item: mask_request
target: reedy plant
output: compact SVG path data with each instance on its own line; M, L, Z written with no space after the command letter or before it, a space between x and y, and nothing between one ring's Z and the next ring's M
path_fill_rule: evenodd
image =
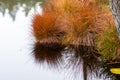
M70 10L67 11L69 11L68 14L68 18L67 18L68 20L72 25L65 41L69 43L67 44L72 44L77 46L82 45L86 45L88 44L89 46L93 46L93 42L92 39L88 39L93 37L94 36L90 34L95 32L94 29L96 26L96 22L95 24L98 15L99 13L99 11L98 11L96 3L87 3L87 1L82 3L79 2L79 5L73 4L77 6L78 7L73 7L76 8L72 10L74 11ZM90 42L92 43L89 43Z
M42 15L38 14L35 15L33 19L33 23L32 25L33 29L33 33L36 39L36 41L43 44L43 43L46 44L59 43L60 45L62 41L65 37L66 32L68 29L67 25L69 25L69 22L58 14L54 12L55 13L51 12L48 13L44 12L43 12L43 13Z
M58 15L54 13L43 13L42 15L38 14L35 15L33 19L33 24L32 25L33 29L33 33L35 37L37 42L44 43L53 43L51 42L55 43L53 42L59 42L60 39L64 33L61 31L61 27L60 27L56 25L57 21L56 23Z
M54 27L57 16L55 14L51 13L43 13L42 15L38 14L35 15L33 19L33 24L32 25L33 29L33 33L38 43L39 41L40 43L40 40L44 39L46 36L46 38L51 35L53 35L53 34L55 30L53 30L57 28Z
M88 33L91 32L95 32L93 28L97 26L95 26L96 24L97 17L99 14L99 10L97 6L97 2L94 0L51 0L47 2L46 2L45 6L43 8L43 12L50 13L48 12L53 12L58 14L68 23L63 23L68 25L66 25L69 30L66 31L66 37L63 41L62 39L62 44L73 44L77 45L82 44L83 46L82 42L84 42L84 45L88 44L89 43L88 42L92 41L91 43L92 43L91 45L90 43L89 46L94 44L93 43L93 40L92 39L90 40L87 38L93 38L88 36L90 35L90 36L92 35ZM88 37L85 37L86 36Z

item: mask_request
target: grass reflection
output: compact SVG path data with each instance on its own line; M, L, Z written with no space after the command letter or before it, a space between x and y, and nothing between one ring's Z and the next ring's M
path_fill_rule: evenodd
M34 45L33 55L35 59L38 63L42 63L41 64L45 62L51 67L58 67L62 61L62 58L61 60L62 56L62 51L64 47L65 46L61 46L58 44L50 44L48 45L37 43Z
M46 62L50 68L57 68L61 66L61 67L65 67L63 68L68 70L67 71L66 73L70 74L70 76L76 75L74 76L79 76L79 73L82 73L83 77L83 80L91 80L91 77L93 80L93 77L99 77L104 78L104 80L108 79L113 80L118 80L120 79L120 75L115 74L111 73L110 69L113 67L118 67L116 68L120 67L120 64L119 63L115 65L111 65L111 61L105 62L101 60L101 55L98 54L96 50L95 52L94 46L87 46L79 45L79 47L75 48L77 47L73 45L69 46L64 46L56 43L52 44L54 43L47 45L49 44L44 44L36 43L34 46L33 55L36 61L41 64Z
M78 73L82 72L83 76L83 79L86 80L90 80L91 77L96 76L97 78L98 74L98 70L100 66L99 65L99 64L101 60L100 59L100 55L94 52L97 52L95 51L94 51L94 47L90 46L85 46L81 45L77 48L73 46L69 48L72 48L75 52L73 58L71 61L71 64L70 62L69 66L73 66L73 68L71 68L75 71L75 75L77 73L78 76ZM79 69L82 68L82 71Z

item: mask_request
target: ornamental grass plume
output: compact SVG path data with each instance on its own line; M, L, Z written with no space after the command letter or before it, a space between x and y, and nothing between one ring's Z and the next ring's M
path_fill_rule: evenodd
M71 13L73 12L69 12L68 17L68 21L71 22L72 26L70 31L68 35L67 36L66 40L65 41L69 44L75 45L77 46L81 45L90 46L94 46L93 42L94 34L95 32L96 34L95 28L96 26L97 28L96 23L98 16L99 12L100 13L97 7L97 4L95 3L87 3L87 0L86 2L80 3L78 3L82 5L78 5L78 9L76 6L77 9L75 10L77 11L73 10L74 11L76 12Z
M58 14L54 13L43 13L42 15L38 14L35 15L33 19L33 23L32 25L33 29L33 33L35 37L37 42L45 44L60 43L61 43L62 38L64 38L64 36L66 32L65 33L66 27L66 25L63 25L67 23L63 18L61 21L61 18Z
M54 27L57 17L55 14L51 13L43 13L42 15L38 14L35 15L33 19L33 24L32 25L33 29L33 33L37 41L38 42L46 37L51 36L49 35L54 35L51 33L55 33L52 31L56 31L53 29L57 29L55 28Z
M96 18L98 14L97 8L97 4L96 4L95 0L49 0L51 1L46 1L46 3L43 8L43 12L48 13L49 13L53 12L58 14L61 15L62 19L66 19L64 20L68 23L64 23L67 27L69 30L66 31L67 35L66 33L66 38L62 39L62 44L70 44L79 45L81 42L82 46L84 43L84 45L89 44L89 46L94 44L93 43L92 39L89 40L89 38L92 38L91 33L90 34L91 30L94 32L93 27L95 27L95 24ZM83 40L84 42L82 45ZM87 37L87 38L85 37L86 35Z

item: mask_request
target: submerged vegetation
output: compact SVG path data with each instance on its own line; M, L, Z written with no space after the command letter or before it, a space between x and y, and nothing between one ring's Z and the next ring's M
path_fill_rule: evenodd
M107 78L109 77L113 79L117 79L119 76L117 77L110 72L110 68L108 64L112 62L112 63L120 61L119 46L119 41L117 33L111 12L106 6L108 4L108 0L100 1L102 0L46 0L43 6L43 10L42 14L35 14L33 18L33 22L32 26L33 30L33 35L34 35L36 39L36 43L37 43L33 51L34 52L34 56L39 63L46 61L49 64L53 65L57 65L63 61L60 60L67 59L65 62L69 68L72 64L72 68L76 69L76 67L80 68L82 63L83 71L83 76L84 80L88 80L87 76L91 75L91 73L96 74L96 76L100 76L99 73L103 72L103 76L104 74L106 79ZM64 56L68 54L67 58ZM61 48L59 47L64 46ZM49 51L52 50L54 51ZM113 77L110 76L112 75Z

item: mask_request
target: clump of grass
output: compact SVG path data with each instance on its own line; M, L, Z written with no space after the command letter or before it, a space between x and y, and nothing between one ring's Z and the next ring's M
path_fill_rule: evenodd
M59 43L60 42L62 37L64 37L65 31L64 33L63 27L65 27L60 24L62 23L59 23L61 18L55 13L43 13L42 15L38 14L35 15L33 19L33 24L32 25L33 29L33 33L35 37L37 42L44 43Z
M38 14L35 15L33 19L33 25L32 23L33 31L35 37L38 41L41 40L41 39L51 35L51 34L55 32L52 31L55 31L53 30L57 28L54 28L55 22L57 17L53 15L55 14L52 13L43 13L42 15Z
M102 55L103 62L104 61L108 61L115 57L115 55L117 52L117 48L119 44L119 41L116 29L113 21L110 22L110 20L106 26L105 26L103 30L99 35L95 41L96 47L96 51L97 49L98 53Z
M95 24L98 14L99 13L97 7L96 3L90 3L90 4L86 2L82 2L84 3L79 3L78 8L76 7L74 7L78 9L75 10L74 8L73 11L71 10L68 15L69 17L68 16L68 21L71 22L72 26L70 31L68 35L66 36L68 36L65 41L71 44L78 45L83 45L83 44L85 45L89 43L87 42L91 41L87 38L92 38L91 35L92 37L91 32L95 33L93 32L95 32L94 29L96 25Z

